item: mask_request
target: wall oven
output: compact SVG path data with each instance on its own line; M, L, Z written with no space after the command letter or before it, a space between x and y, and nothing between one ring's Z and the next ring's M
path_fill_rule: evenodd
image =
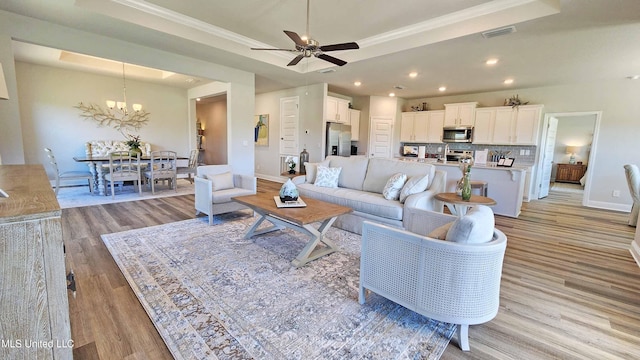
M471 143L473 140L473 127L444 127L443 132L442 141L446 143Z

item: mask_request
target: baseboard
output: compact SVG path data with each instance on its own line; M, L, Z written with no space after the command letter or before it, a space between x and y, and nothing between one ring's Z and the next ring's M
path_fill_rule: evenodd
M617 211L630 213L631 211L631 205L615 203L596 201L587 201L586 206L588 207L599 208L601 209Z
M639 267L640 265L640 245L634 240L633 242L632 240L631 246L629 250L631 253L631 254L635 260Z

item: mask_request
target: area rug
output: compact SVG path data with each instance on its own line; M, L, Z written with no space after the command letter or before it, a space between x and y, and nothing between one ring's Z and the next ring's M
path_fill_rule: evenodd
M139 195L137 187L130 185L122 187L122 189L116 188L116 192L115 199L112 199L109 187L106 197L96 193L95 195L90 192L88 186L61 187L57 198L61 208L68 208L88 206L140 200L190 194L194 194L194 185L184 179L180 179L176 182L177 186L176 192L165 185L157 187L154 195L148 187L143 187L142 195Z
M560 192L575 193L584 193L584 189L580 184L563 183L554 182L549 190L554 191Z
M301 268L292 267L291 262L306 244L303 235L291 230L276 231L247 240L243 238L245 230L254 221L252 217L209 226L205 218L194 219L158 226L104 235L102 239L169 348L175 359L439 359L455 331L454 325L431 320L372 293L368 295L365 306L358 303L360 236L332 227L327 235L340 247L339 251L309 263Z

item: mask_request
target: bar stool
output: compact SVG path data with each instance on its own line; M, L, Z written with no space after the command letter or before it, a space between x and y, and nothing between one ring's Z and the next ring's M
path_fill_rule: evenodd
M479 189L480 191L480 195L487 197L488 191L488 184L486 181L476 180L471 180L471 189Z

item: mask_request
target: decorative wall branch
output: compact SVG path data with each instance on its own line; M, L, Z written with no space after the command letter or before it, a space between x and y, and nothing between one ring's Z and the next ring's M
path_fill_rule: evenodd
M148 123L150 114L144 110L141 110L130 112L116 108L114 109L107 108L103 110L99 105L93 104L86 105L82 102L73 107L82 111L81 116L86 119L91 119L97 122L99 126L108 126L122 132L131 129L139 130L140 128Z

